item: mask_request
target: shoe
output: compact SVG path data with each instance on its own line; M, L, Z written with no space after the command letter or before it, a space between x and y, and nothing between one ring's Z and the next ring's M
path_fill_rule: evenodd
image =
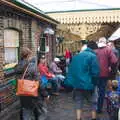
M55 92L53 93L52 94L52 95L59 96L59 93Z

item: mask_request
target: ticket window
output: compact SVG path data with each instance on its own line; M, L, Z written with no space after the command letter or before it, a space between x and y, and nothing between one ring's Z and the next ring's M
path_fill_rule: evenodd
M15 30L11 29L5 29L4 32L4 59L5 65L12 64L17 64L18 62L18 56L19 42L19 32Z

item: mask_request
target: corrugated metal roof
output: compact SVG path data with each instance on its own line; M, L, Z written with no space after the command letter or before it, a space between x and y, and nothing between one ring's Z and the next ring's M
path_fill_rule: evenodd
M31 4L23 0L14 0L21 3L24 5L28 6L28 7L37 11L43 14L45 14L45 12L44 12Z
M8 2L11 2L20 7L30 11L36 14L45 18L54 22L58 24L59 22L45 14L43 11L32 5L28 3L23 0L12 0Z

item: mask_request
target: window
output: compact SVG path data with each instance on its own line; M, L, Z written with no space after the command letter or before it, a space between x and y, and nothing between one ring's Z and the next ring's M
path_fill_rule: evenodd
M18 55L19 41L19 32L15 30L11 29L5 29L4 32L4 52L5 52L4 56L5 60L5 64L18 63Z
M46 47L45 42L45 37L41 37L40 40L40 51L44 53L45 51L45 45Z

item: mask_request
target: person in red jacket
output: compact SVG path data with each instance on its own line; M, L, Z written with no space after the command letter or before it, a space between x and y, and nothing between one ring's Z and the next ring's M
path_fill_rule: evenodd
M113 52L112 50L107 47L107 41L105 37L103 37L99 39L98 45L98 49L96 51L97 56L99 61L100 69L100 75L98 79L98 85L97 83L98 87L98 99L97 112L100 113L102 112L103 105L105 94L105 90L107 83L107 82L109 78L109 74L111 66L115 65L114 66L117 64L117 58Z
M59 95L58 90L57 78L56 77L53 73L49 72L49 70L46 64L46 59L44 55L42 57L41 55L39 66L38 64L38 68L40 73L41 79L43 75L44 76L48 79L46 80L49 80L52 85L53 89L53 93L51 94L58 95Z
M66 49L65 53L66 65L66 74L68 71L68 65L69 65L72 58L72 57L71 53L69 49Z

